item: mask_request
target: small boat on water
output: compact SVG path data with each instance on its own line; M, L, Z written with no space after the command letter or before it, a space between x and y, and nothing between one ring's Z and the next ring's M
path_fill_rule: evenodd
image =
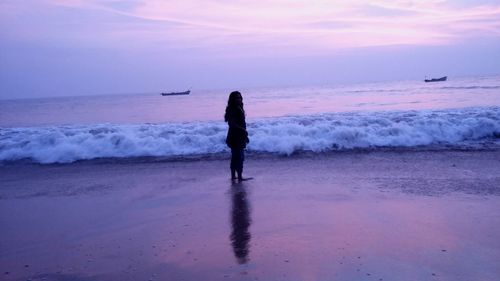
M445 81L447 80L447 76L445 76L440 78L426 79L423 81L427 82L438 82Z
M182 92L175 92L165 93L161 93L162 96L167 96L182 95L188 95L190 94L190 90Z

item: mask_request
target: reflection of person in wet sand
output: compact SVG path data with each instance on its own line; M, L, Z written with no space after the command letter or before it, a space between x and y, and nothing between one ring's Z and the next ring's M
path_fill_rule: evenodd
M249 142L245 119L245 113L243 105L243 99L241 93L237 91L230 92L230 94L225 112L224 120L228 123L229 127L226 140L227 145L231 148L231 162L230 167L232 180L236 180L236 172L238 177L238 181L247 180L242 177L244 157L244 150L248 142Z
M249 231L249 227L251 223L250 215L249 206L247 201L246 192L241 186L236 188L231 188L232 198L231 225L232 223L231 243L233 248L234 254L239 264L243 264L248 261L249 249L249 244L251 236Z

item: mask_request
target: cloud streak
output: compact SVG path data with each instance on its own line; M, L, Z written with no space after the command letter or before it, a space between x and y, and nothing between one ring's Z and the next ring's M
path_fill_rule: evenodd
M43 11L39 17L48 17L50 10L60 10L58 14L62 17L66 14L99 14L98 19L88 18L71 31L66 28L53 29L61 41L84 37L85 44L104 45L110 47L123 47L123 41L152 46L160 44L169 48L199 48L227 54L231 50L254 52L269 52L275 54L326 53L341 49L350 48L397 45L417 45L421 46L451 44L475 38L500 37L500 4L479 3L472 5L456 1L433 0L427 1L394 0L352 1L299 0L293 1L276 0L248 1L206 0L202 1L190 0L179 1L139 0L118 1L108 0L42 0L40 5ZM11 12L23 13L30 5L6 0ZM38 29L44 28L43 33L50 33L53 25L19 29L23 32L40 33ZM47 22L53 22L55 18L46 18Z

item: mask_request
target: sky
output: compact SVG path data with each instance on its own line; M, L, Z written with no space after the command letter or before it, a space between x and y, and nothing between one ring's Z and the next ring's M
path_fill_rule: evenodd
M177 1L143 0L1 0L0 5L0 99L32 98L58 96L164 92L191 89L234 89L258 87L329 85L401 80L421 80L425 77L499 75L500 71L500 1L433 0L425 1L395 0L261 0L257 1L237 0L187 0Z

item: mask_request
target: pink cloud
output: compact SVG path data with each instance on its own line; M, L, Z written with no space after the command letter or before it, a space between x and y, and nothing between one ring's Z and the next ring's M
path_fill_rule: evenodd
M41 5L45 5L45 9L69 8L84 13L102 13L110 15L110 21L103 26L102 22L89 22L86 29L75 30L76 34L68 34L66 38L71 38L81 32L87 42L117 47L123 41L140 42L145 45L161 42L168 46L203 48L220 51L226 54L228 49L241 48L258 49L259 52L276 52L271 48L279 48L282 54L304 51L318 53L347 48L395 45L427 45L450 44L476 37L498 37L500 33L500 5L476 5L465 7L458 2L437 0L431 1L383 0L335 1L287 1L281 0L245 1L185 0L181 2L154 0L120 1L98 0L43 0ZM116 16L123 17L119 22L113 23ZM59 34L63 39L66 34ZM16 6L15 1L10 4Z

